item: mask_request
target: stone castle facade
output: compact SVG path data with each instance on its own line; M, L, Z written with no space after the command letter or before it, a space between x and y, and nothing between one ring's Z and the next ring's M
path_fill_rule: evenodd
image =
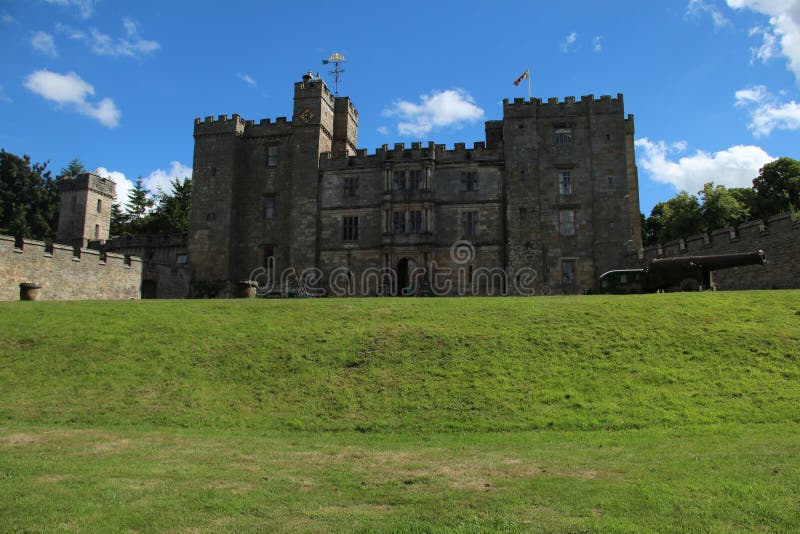
M576 294L594 286L602 272L623 266L630 254L641 248L638 182L633 139L633 116L624 114L623 95L558 99L517 99L503 101L503 119L485 122L486 139L470 148L457 142L452 150L434 142L386 145L369 154L357 145L359 115L350 98L334 96L323 80L308 74L294 85L293 119L249 121L237 115L195 119L192 211L187 245L189 261L196 280L219 283L223 297L232 295L237 282L249 279L261 267L277 280L287 272L317 271L320 286L330 285L334 274L348 286L348 294L388 294L406 288L423 295L444 281L433 279L439 269L467 271L468 280L476 280L480 270L502 271L507 276L502 288L484 278L471 288L477 293L516 293L514 276L525 272L541 293ZM359 285L366 272L393 272L394 283ZM454 256L454 242L464 247L462 256Z

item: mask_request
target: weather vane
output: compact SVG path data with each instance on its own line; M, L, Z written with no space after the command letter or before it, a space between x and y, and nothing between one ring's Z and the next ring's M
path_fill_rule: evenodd
M346 62L345 56L339 52L335 52L330 55L328 59L323 59L322 62L323 65L331 64L331 62L334 66L333 70L329 73L334 75L335 83L335 95L338 96L339 92L339 86L340 76L344 71L341 67L342 63Z

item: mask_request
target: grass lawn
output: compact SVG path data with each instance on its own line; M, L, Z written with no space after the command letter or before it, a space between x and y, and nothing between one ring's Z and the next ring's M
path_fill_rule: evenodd
M683 530L798 531L800 525L800 291L773 291L759 292L535 298L371 299L0 303L0 530L269 530L298 531L562 530L622 531Z

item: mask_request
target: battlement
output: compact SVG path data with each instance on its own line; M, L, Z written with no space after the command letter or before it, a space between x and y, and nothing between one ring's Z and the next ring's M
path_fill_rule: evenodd
M311 77L310 73L303 76L303 80L294 84L294 99L320 96L332 109L334 107L336 98L327 86L323 79L315 77Z
M194 119L194 135L208 135L231 134L242 136L243 135L252 135L281 134L286 133L286 129L292 127L292 122L285 117L277 117L274 121L270 118L263 118L258 121L245 119L237 114L233 114L229 119L227 115L219 115L216 119L212 116L208 116L203 120L199 117Z
M59 187L61 192L85 190L90 190L112 199L115 197L115 182L110 179L101 177L93 173L82 173L70 178L59 181Z
M102 252L86 248L74 248L68 245L56 244L48 245L41 241L16 239L12 236L0 235L0 300L19 300L19 283L32 283L41 285L41 299L46 300L112 299L139 298L142 270L142 260L137 257Z
M565 113L614 113L621 112L624 108L624 99L622 93L618 93L616 99L609 95L603 95L597 98L592 94L584 95L578 100L573 96L565 96L563 101L556 97L551 97L544 101L540 98L533 97L529 99L515 98L511 101L507 98L503 100L504 117L514 116L549 115L559 115Z
M348 107L348 112L357 118L359 114L355 106L352 102L349 97L336 97L335 99L336 103L342 102L346 102Z
M356 150L356 154L348 157L344 151L334 154L330 152L323 152L320 157L320 165L323 170L337 169L352 166L365 166L388 162L403 162L429 160L433 160L443 163L474 161L497 161L503 158L502 150L486 148L486 142L474 142L471 149L466 148L466 143L455 143L452 149L448 150L445 144L439 144L429 141L426 146L419 142L412 142L410 148L405 147L405 143L395 143L392 148L387 144L375 149L374 153L369 154L367 149L361 148Z

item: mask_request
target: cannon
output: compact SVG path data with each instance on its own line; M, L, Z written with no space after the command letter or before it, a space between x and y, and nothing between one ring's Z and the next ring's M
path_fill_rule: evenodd
M651 293L661 291L694 291L704 288L714 288L712 271L748 265L763 265L767 259L763 249L756 252L700 256L688 256L669 258L662 258L651 260L644 269L625 269L609 271L600 276L600 289L592 293Z

